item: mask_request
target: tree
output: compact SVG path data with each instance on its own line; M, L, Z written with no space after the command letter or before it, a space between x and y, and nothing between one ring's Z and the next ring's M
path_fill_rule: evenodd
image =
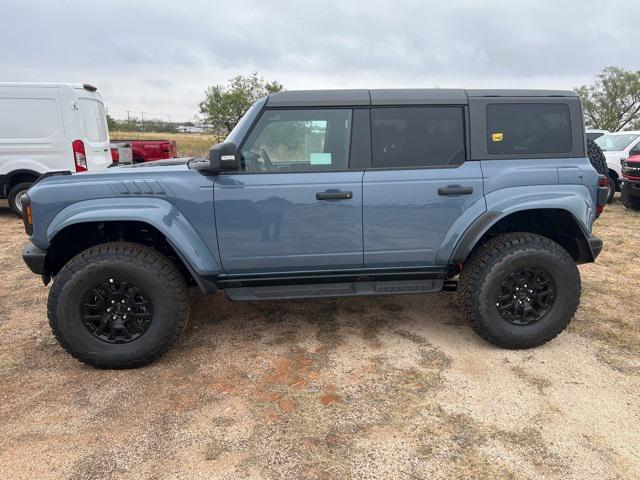
M107 113L106 115L108 130L110 130L111 131L116 129L117 125L116 121Z
M584 85L575 89L582 99L586 124L590 127L604 129L614 132L633 126L640 126L640 71L627 71L619 67L611 66L605 68L597 77L596 81L590 85Z
M210 124L217 130L228 134L235 126L251 105L261 97L283 90L283 86L277 81L267 82L255 72L247 76L238 75L230 80L227 86L218 85L210 87L205 91L206 99L199 104L200 112L204 115L206 123Z

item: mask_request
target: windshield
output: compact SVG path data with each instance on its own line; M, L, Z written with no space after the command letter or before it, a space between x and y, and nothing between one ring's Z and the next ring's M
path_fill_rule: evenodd
M632 142L640 137L640 135L636 134L623 134L619 135L604 135L596 139L595 142L604 151L619 151L623 150L632 143Z
M257 114L265 103L267 99L266 97L255 102L243 116L229 134L225 140L225 142L231 142L238 146L251 126Z

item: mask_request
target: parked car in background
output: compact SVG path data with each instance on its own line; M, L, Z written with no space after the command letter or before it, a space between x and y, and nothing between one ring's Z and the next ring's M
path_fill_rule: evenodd
M7 198L11 209L18 215L22 215L21 197L41 174L53 171L94 172L108 167L112 161L104 104L100 95L94 86L70 84L0 83L0 198Z
M622 160L622 177L621 197L623 205L627 208L634 210L640 210L640 154Z
M585 132L587 139L594 140L604 135L609 133L609 131L607 130L595 129L587 129Z
M116 141L120 144L129 144L132 151L132 163L139 163L174 158L178 156L176 142L173 140L155 140L133 139L119 139Z
M609 133L599 137L595 140L596 144L600 147L605 156L609 170L609 178L610 188L620 189L620 179L622 178L621 161L631 156L640 154L640 131L621 131L619 132Z
M125 165L133 163L133 157L131 144L127 142L111 141L110 145L112 154L113 162L114 165Z
M26 264L47 283L54 278L48 301L48 314L53 333L65 350L86 363L103 368L127 368L146 364L161 356L177 339L189 315L188 285L197 285L207 294L223 288L231 300L257 300L422 293L459 289L462 312L479 335L502 348L530 348L551 340L567 326L579 305L581 286L577 264L595 261L603 242L591 234L593 222L606 201L607 188L587 158L580 98L572 91L405 89L393 90L284 91L256 101L225 140L211 149L208 158L177 159L113 168L108 173L71 177L60 175L42 179L23 197L25 229L31 239L22 253Z

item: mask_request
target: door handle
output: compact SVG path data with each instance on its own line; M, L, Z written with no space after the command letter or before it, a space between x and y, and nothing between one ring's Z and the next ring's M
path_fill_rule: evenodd
M354 194L350 191L328 190L323 192L316 192L316 200L335 200L352 199Z
M465 187L458 185L448 185L450 186L439 188L437 194L445 196L460 195L473 194L473 187Z

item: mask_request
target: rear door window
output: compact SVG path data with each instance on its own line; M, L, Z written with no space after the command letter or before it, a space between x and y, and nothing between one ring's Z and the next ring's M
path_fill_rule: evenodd
M572 134L570 116L568 105L560 103L504 103L502 104L489 104L486 109L487 125L487 146L489 154L499 155L512 154L517 155L567 153L572 152Z
M410 107L376 108L371 109L372 133L372 153L373 167L382 168L407 167L430 167L458 165L465 161L465 139L463 107L430 107Z
M79 107L82 118L82 123L83 131L89 142L106 142L108 139L108 130L105 110L103 104L99 101L87 99L79 99Z

